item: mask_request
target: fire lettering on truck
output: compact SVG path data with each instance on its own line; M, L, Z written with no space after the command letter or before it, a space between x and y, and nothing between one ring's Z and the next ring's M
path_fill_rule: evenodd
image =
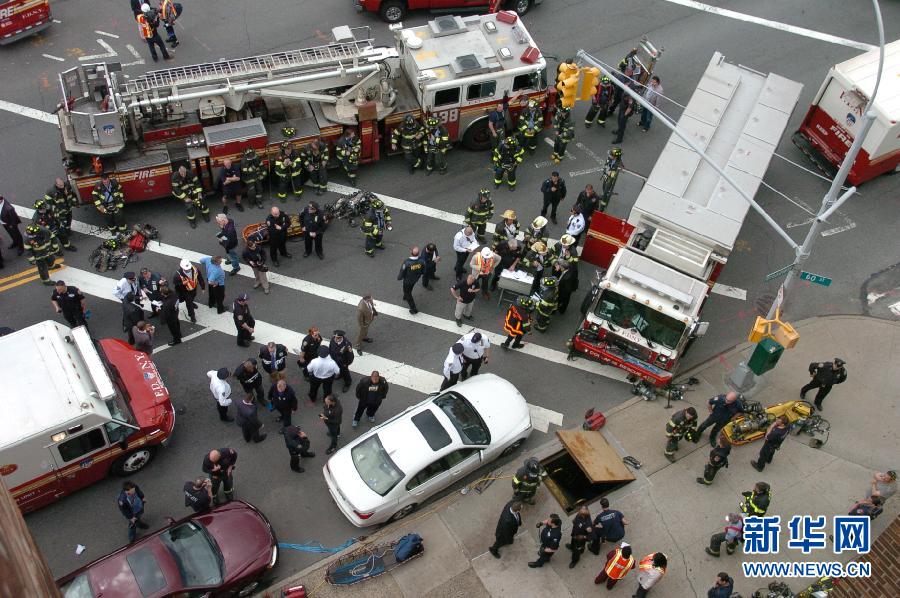
M15 13L15 6L7 8L0 8L0 19L7 19L12 17Z
M850 135L840 127L836 124L832 124L829 130L831 132L840 140L843 142L848 149L850 148L852 143L852 139Z
M154 363L143 353L136 353L134 356L143 371L143 377L156 398L164 398L168 396L167 390L159 375L158 371Z

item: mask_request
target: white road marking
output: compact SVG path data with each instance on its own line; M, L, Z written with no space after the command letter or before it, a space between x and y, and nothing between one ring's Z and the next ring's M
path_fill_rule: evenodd
M349 368L352 372L366 376L376 369L392 383L409 389L427 394L439 390L444 376L366 352L361 356L357 356ZM110 293L110 279L99 274L76 268L67 267L65 273L66 282L78 287L83 293L113 302L118 302ZM197 323L205 329L184 337L184 341L191 339L214 330L232 337L237 336L231 313L218 314L211 308L201 306L196 309ZM306 334L257 320L254 330L256 337L284 345L295 354ZM538 418L534 428L547 433L550 423L561 426L563 422L563 414L539 406L528 404L533 417ZM169 348L168 346L154 348L154 354Z
M182 342L186 342L194 339L208 333L214 330L210 328L204 328L199 331L186 336L182 336ZM166 344L166 345L159 346L154 348L153 353L155 355L169 349L174 348Z
M110 33L98 30L95 30L95 33L101 35L116 39L119 39L120 36L115 34Z
M615 380L626 382L628 374L623 370L583 358L573 361L568 361L566 352L551 349L529 342L526 346L518 351L546 361L567 366ZM271 283L286 287L321 298L335 301L356 307L361 299L359 295L304 280L283 275L270 270L268 277ZM421 312L415 315L409 314L407 307L376 300L379 313L400 319L458 335L468 332L470 328L459 328L454 321L427 314ZM163 243L151 241L145 250L178 259L188 259L196 264L205 254ZM72 231L100 238L109 238L108 232L98 233L96 227L80 221L72 221ZM506 336L482 330L482 333L495 345L502 343ZM32 218L34 210L23 206L13 205L20 217ZM254 277L250 268L244 267L237 274L249 278Z
M594 167L592 168L576 171L570 171L569 176L574 178L574 177L600 172L604 169L601 167Z
M57 116L37 109L31 108L6 101L0 99L0 110L6 111L30 118L59 126Z
M142 59L142 57L132 44L128 44L127 43L126 48L135 58L143 60Z
M848 224L830 229L821 232L820 235L824 237L829 236L843 232L855 228L856 224L853 222L849 222Z
M43 57L57 61L63 62L66 60L63 58L48 54L42 54Z
M599 165L602 167L605 163L605 159L597 155L593 150L586 146L581 142L577 142L575 145L584 152Z
M102 54L98 54L85 56L80 56L78 61L91 61L106 58L112 58L117 56L117 53L108 43L101 39L97 39L98 44L106 50L106 52Z
M810 217L800 222L793 222L793 221L786 223L785 228L789 229L807 225L814 221L814 217Z
M896 316L900 317L900 301L889 306L890 311L896 315Z
M807 29L775 21L765 19L705 4L691 0L665 0L668 2L716 15L747 22L826 42L855 48L865 51L876 50L876 46Z
M52 22L57 24L61 24L62 22L62 21L57 19L53 19Z
M737 299L742 300L746 300L747 295L747 291L733 286L715 283L711 291L713 293Z
M873 304L878 300L883 297L888 295L888 292L883 293L871 292L867 294L867 304L871 306Z

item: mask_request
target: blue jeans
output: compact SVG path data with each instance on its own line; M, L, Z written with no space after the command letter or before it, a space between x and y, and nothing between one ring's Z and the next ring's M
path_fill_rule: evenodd
M653 114L648 110L644 109L641 114L640 122L640 126L645 129L649 129L651 123L653 118Z
M226 250L226 253L231 266L233 271L240 270L240 261L238 256L235 250L231 249L232 250Z

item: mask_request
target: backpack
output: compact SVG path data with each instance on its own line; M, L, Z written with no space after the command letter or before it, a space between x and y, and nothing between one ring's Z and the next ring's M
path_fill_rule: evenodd
M411 533L402 537L396 544L394 551L395 558L398 562L402 562L419 553L423 550L423 541L422 537L415 533Z
M132 236L128 242L128 248L132 251L136 253L142 252L145 250L147 243L147 238L142 233L135 231Z

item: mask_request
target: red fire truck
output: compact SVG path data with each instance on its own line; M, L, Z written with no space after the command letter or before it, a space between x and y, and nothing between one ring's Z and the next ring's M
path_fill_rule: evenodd
M42 30L50 26L52 22L52 18L49 0L0 0L0 45L5 45Z
M4 414L0 421L0 476L23 512L36 510L68 494L105 478L108 474L127 475L139 471L150 462L156 449L167 442L174 428L175 414L166 388L150 356L116 339L93 340L84 326L73 329L51 321L45 321L0 338L0 374L3 380Z
M594 212L581 258L604 269L582 304L583 322L570 341L570 350L621 368L652 385L664 386L672 381L673 373L692 340L706 332L707 323L700 321L700 311L712 287L728 261L750 204L706 162L673 133L644 185L626 221L601 212ZM802 85L774 74L766 75L728 62L716 51L678 123L678 129L699 146L752 197L756 193L798 99Z
M793 135L792 140L827 176L834 176L862 126L862 117L875 83L879 58L878 48L832 67L821 86L798 131ZM900 40L886 45L881 86L873 108L876 118L848 175L851 185L858 185L883 173L896 172L900 169L900 74Z
M377 162L388 150L391 132L409 113L418 119L427 114L435 114L448 130L451 139L470 149L488 149L490 142L487 125L489 111L506 98L512 119L530 98L538 98L544 105L545 126L549 126L553 99L547 95L546 64L526 29L513 12L467 17L445 16L413 29L394 27L395 47L375 47L366 29L335 28L329 45L246 58L158 70L130 79L122 78L119 64L80 65L59 75L63 99L58 119L70 178L86 202L101 170L112 174L121 183L128 203L171 196L171 174L181 164L189 164L207 186L214 186L215 167L228 157L238 162L244 149L252 146L270 165L285 140L298 149L318 137L332 144L348 126L356 129L362 144L361 163Z

